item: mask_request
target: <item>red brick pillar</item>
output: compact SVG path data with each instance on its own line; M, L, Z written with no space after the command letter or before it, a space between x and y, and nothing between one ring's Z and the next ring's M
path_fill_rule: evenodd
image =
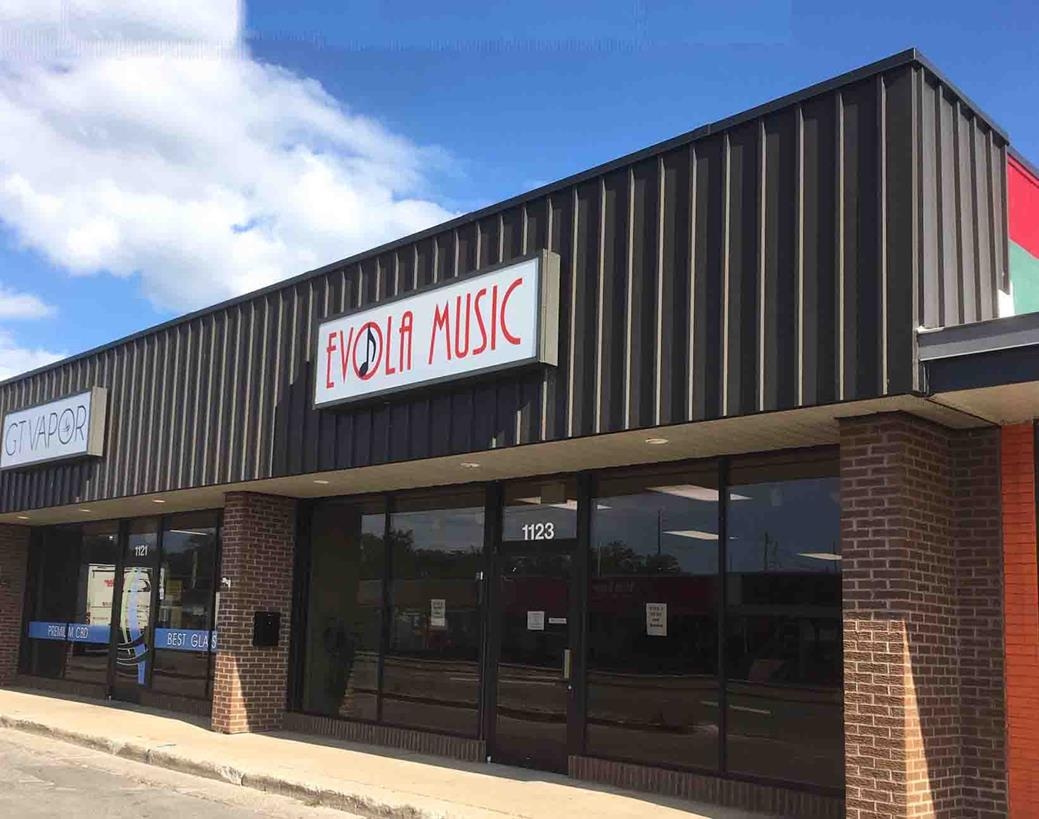
M841 421L840 439L842 514L846 808L849 819L921 817L1000 816L1005 814L1005 776L1000 769L1002 698L998 689L1000 612L998 498L995 490L995 437L952 431L906 414L885 414ZM985 703L977 716L963 705L965 700Z
M1002 428L1001 489L1003 508L1003 551L1005 582L1005 680L1007 707L1007 765L1009 780L1010 819L1031 819L1039 816L1039 566L1037 562L1035 440L1031 423Z
M217 650L214 679L212 725L214 730L226 733L271 730L280 727L286 704L294 543L296 526L296 503L292 498L241 492L228 494L225 500L220 577L230 580L230 588L222 588L217 626ZM258 610L280 612L280 633L277 647L253 647L253 613Z
M23 631L22 617L30 528L21 526L0 525L0 685L10 685L17 671L20 641Z

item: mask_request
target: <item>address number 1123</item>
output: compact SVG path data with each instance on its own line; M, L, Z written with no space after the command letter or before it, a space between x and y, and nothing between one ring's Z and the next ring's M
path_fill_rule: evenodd
M523 540L549 540L554 539L555 535L554 523L550 522L539 522L522 526Z

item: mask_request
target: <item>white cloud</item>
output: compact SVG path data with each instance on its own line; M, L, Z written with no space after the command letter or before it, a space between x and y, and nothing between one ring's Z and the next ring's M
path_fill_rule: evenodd
M144 294L162 309L185 310L239 294L450 218L427 194L430 170L447 164L442 151L416 145L373 120L349 111L315 82L253 59L240 42L241 10L233 0L151 0L0 0L0 219L20 242L71 274L137 277Z
M63 352L54 352L38 348L34 349L20 346L10 333L0 328L0 381L4 380L64 358L68 354Z
M52 316L56 312L53 306L49 305L33 294L16 291L6 287L0 282L0 320L21 319L37 319Z

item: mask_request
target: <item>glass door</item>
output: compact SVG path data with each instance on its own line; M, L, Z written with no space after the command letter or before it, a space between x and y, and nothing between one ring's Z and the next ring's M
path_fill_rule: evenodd
M491 757L494 761L546 770L565 771L567 767L568 714L571 691L570 593L573 557L576 540L547 540L506 541L501 544L496 561L496 621L499 643L496 668L496 704Z
M118 604L117 626L113 640L114 661L112 671L112 694L114 698L132 701L139 700L141 691L149 682L153 657L151 617L157 582L158 534L158 521L154 519L131 520L123 547L119 569L116 574L116 592Z

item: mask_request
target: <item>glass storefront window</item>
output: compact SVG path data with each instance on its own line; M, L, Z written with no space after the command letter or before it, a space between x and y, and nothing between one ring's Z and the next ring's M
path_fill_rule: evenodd
M544 541L577 538L577 485L574 479L546 479L507 484L505 492L505 507L503 513L503 540L508 541Z
M385 506L381 498L370 501L326 501L315 506L311 522L311 558L303 696L303 710L324 715L375 721L378 715L378 670L383 602Z
M147 684L149 667L153 657L149 627L151 615L158 537L158 519L139 519L130 521L128 537L124 548L119 621L116 637L115 680L118 684L143 687Z
M29 563L27 619L22 668L28 674L56 678L64 677L68 645L66 641L67 625L73 614L77 595L76 584L79 573L77 565L81 533L79 527L60 526L44 530L33 540Z
M588 643L586 753L647 763L712 768L718 765L718 483L715 469L660 473L601 479L592 512L591 577L588 618Z
M68 628L69 649L65 675L69 679L105 685L107 681L109 646L111 630L116 566L119 550L119 538L117 522L84 525L82 532L78 562L78 582L75 606Z
M153 690L181 696L203 698L207 696L210 671L210 648L213 626L214 569L217 557L218 527L218 513L206 512L174 516L164 519L161 549L158 608L155 625L155 659L152 680Z
M26 588L26 623L20 663L22 673L112 687L112 695L137 700L135 692L150 689L176 695L200 698L209 697L212 672L211 654L214 614L212 602L218 555L219 510L163 517L163 538L159 537L160 518L151 518L48 527L35 530L30 548Z
M497 660L489 668L493 755L546 768L565 767L566 753L840 789L843 777L840 516L836 463L828 450L763 458L612 470L592 476L587 553L571 564L578 533L578 482L574 477L524 480L503 485L500 540L489 562L485 550L485 488L399 494L374 501L342 499L318 503L313 514L303 704L308 711L424 730L478 736L483 628ZM570 658L585 686L583 746L568 743L574 716L564 683L577 626L583 635L583 655ZM569 592L580 591L571 611Z
M727 754L729 771L780 780L834 787L843 785L842 668L842 637L839 482L832 463L767 464L733 469L728 511L726 653L728 719Z
M403 496L397 499L390 523L391 589L388 652L384 662L382 720L402 726L476 735L478 727L481 621L479 573L484 569L484 494L482 490L424 496Z

